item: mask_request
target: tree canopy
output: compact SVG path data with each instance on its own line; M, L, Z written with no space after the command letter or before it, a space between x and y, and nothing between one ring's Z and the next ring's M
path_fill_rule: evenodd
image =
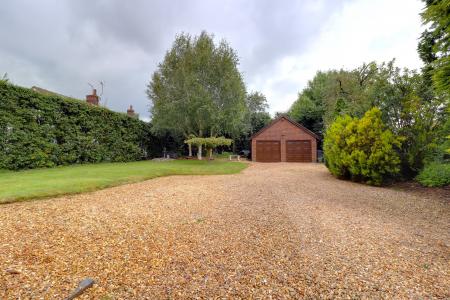
M397 68L394 61L378 64L373 62L352 70L333 70L325 72L318 72L299 95L289 111L291 117L313 131L322 134L332 124L337 117L347 115L360 118L372 107L378 107L382 114L383 121L394 134L406 137L401 149L402 173L412 176L422 168L427 155L439 144L442 137L441 128L446 118L445 107L446 99L441 95L436 95L427 82L426 77L415 71Z
M245 86L238 68L238 57L234 51L224 39L216 45L212 36L203 31L199 36L192 37L188 34L181 34L177 36L171 49L167 52L163 61L153 75L147 89L147 93L152 103L151 112L154 132L170 132L187 138L192 134L198 137L226 134L231 136L236 135L242 130L246 109L245 97L246 93Z
M247 112L246 120L249 127L249 134L251 135L257 132L271 121L270 115L267 110L269 106L268 105L265 95L260 92L253 92L248 94L246 98Z
M232 144L232 140L222 136L220 137L208 137L204 138L198 137L192 137L186 140L185 141L186 144L191 145L197 146L199 150L197 153L198 159L201 160L202 158L202 147L205 146L209 153L209 158L212 159L212 151L219 146L229 146Z
M421 58L425 64L424 70L427 75L432 77L433 84L438 92L450 97L450 0L424 0L425 4L425 8L421 15L424 23L429 26L422 34L418 46L418 51Z
M238 137L234 137L233 148L237 148L237 150L250 150L250 137L255 133L268 124L272 119L270 115L267 110L268 106L266 96L260 92L256 91L248 94L246 98L246 107L245 122L245 126Z

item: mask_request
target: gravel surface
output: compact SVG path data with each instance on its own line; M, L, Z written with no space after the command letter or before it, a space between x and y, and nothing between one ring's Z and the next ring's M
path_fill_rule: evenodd
M450 206L447 195L440 197L393 189L372 187L333 179L322 164L254 164L240 174L213 176L175 176L155 179L84 194L0 206L0 299L62 299L85 277L94 278L97 283L80 299L253 298L259 299L312 298L413 298L450 298Z

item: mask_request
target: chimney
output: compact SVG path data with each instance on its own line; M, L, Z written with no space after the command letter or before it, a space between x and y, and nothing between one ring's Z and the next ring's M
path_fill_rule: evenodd
M127 110L127 115L130 117L135 117L136 115L132 106L131 104L130 106Z
M97 96L96 89L93 89L92 94L90 95L86 95L86 100L88 104L94 105L98 106L99 104L99 96Z

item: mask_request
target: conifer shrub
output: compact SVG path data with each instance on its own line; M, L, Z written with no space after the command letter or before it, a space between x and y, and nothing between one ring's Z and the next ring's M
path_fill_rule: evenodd
M400 172L400 158L397 150L401 147L402 138L396 136L383 124L381 111L377 108L372 108L360 119L347 116L339 117L330 126L326 132L324 142L324 153L326 161L326 165L332 174L339 178L375 185L380 185Z

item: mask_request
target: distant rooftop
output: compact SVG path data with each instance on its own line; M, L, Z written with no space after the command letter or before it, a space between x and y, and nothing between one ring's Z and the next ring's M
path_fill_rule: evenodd
M30 89L40 94L50 96L57 96L61 97L66 98L76 99L81 101L82 100L76 98L60 94L40 87L34 86L33 85ZM91 95L86 95L86 102L91 105L99 106L99 102L100 98L97 94L96 89L93 89ZM127 116L139 119L139 114L135 113L134 109L133 108L131 104L127 111Z
M54 96L58 96L66 98L71 98L73 97L66 96L52 91L46 90L46 89L35 86L34 85L31 89L36 92L45 95Z

